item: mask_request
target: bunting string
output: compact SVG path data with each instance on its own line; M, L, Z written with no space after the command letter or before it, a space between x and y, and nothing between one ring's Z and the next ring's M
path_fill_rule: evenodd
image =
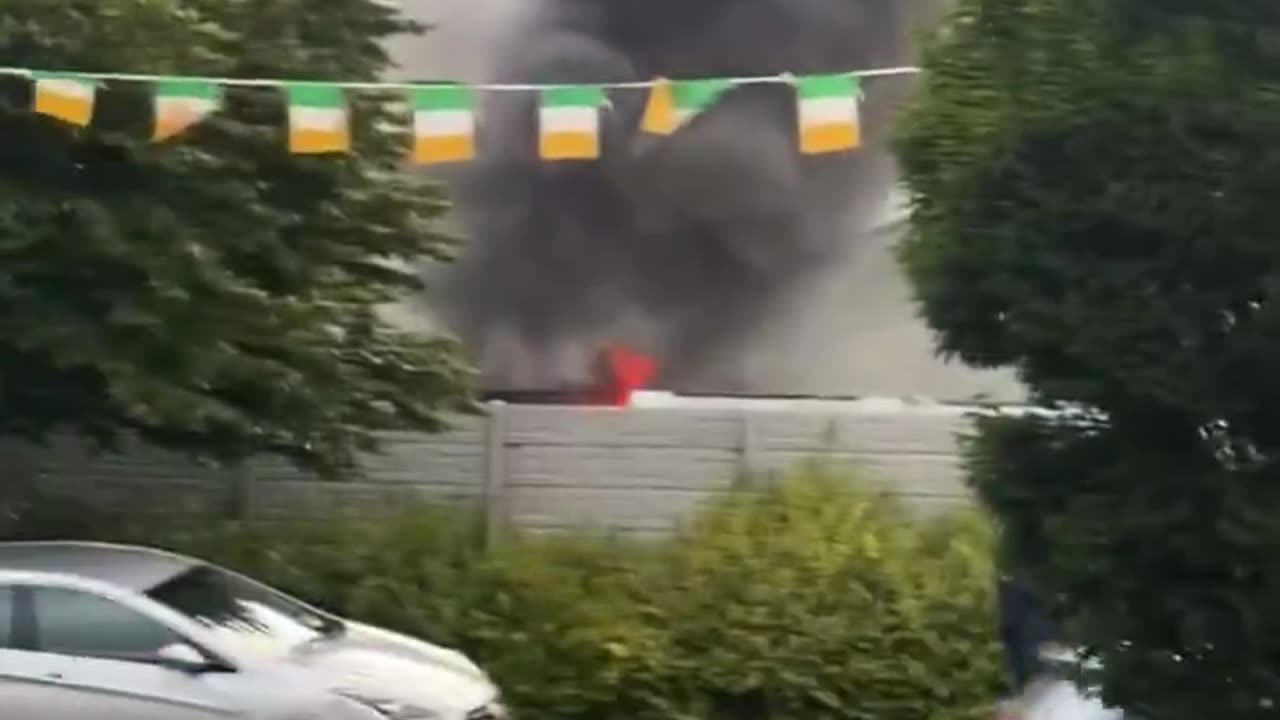
M600 155L600 112L609 106L607 90L648 90L648 97L640 125L641 131L658 137L673 135L698 115L710 109L724 94L738 86L776 84L789 85L795 90L797 142L802 153L819 154L853 151L861 145L860 105L863 79L918 74L920 68L906 66L814 75L787 74L695 79L655 78L651 80L581 84L519 84L501 83L296 81L279 79L178 76L117 73L48 72L29 68L0 67L0 76L20 77L34 83L33 111L82 128L92 121L98 85L106 81L145 84L154 88L154 142L164 142L176 138L220 109L224 87L274 88L280 90L288 109L289 150L300 155L350 152L352 143L347 92L382 91L404 93L411 111L414 140L409 156L418 164L462 163L475 158L479 92L528 92L538 96L538 153L547 161L593 160Z

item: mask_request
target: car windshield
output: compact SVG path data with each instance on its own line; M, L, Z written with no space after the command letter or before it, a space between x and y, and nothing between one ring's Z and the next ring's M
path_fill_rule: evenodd
M201 623L220 640L244 652L275 657L286 654L298 646L340 632L343 626L340 622L317 613L299 602L259 584L212 566L201 566L186 572L149 591L147 596Z

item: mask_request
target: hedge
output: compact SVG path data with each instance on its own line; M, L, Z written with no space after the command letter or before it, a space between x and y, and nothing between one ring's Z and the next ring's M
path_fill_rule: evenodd
M1003 685L994 628L991 533L983 518L967 513L921 519L892 499L861 489L848 474L806 465L775 484L745 487L714 503L668 540L649 541L589 534L519 535L481 553L473 524L441 509L420 508L373 520L341 519L284 525L222 524L192 532L146 531L113 520L79 532L50 524L50 513L26 513L12 532L22 535L75 534L147 542L194 554L261 578L335 612L460 648L493 674L519 718L559 720L794 720L798 718L857 720L986 720Z

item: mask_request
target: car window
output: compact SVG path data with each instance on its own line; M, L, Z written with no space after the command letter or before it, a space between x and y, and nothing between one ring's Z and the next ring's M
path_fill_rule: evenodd
M0 649L12 649L13 640L12 631L14 620L14 589L9 586L0 586Z
M154 660L161 648L182 641L178 635L163 625L115 601L85 592L59 588L34 588L33 601L38 632L38 648L44 652L77 656L147 661Z
M316 613L300 603L271 589L211 566L201 566L185 573L148 592L150 598L195 620L221 641L234 646L244 652L273 657L285 655L298 646L341 631L341 624Z

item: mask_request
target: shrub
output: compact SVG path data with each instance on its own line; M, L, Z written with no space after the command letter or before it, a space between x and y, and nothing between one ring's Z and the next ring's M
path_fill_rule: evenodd
M461 648L492 672L519 717L564 720L729 720L814 718L967 720L987 717L1001 682L993 624L990 530L982 518L965 513L924 522L894 500L862 491L845 475L810 465L764 487L746 486L710 506L669 540L643 541L592 534L520 535L481 554L471 524L427 508L378 520L264 526L237 524L150 540L249 572L339 613Z
M710 508L672 543L663 575L670 578L665 609L672 637L671 663L684 675L698 679L686 706L691 716L714 718L961 718L989 716L989 699L998 689L999 664L992 647L990 538L986 526L969 517L948 518L933 526L911 515L894 499L852 489L848 477L810 465L762 492L737 494Z

